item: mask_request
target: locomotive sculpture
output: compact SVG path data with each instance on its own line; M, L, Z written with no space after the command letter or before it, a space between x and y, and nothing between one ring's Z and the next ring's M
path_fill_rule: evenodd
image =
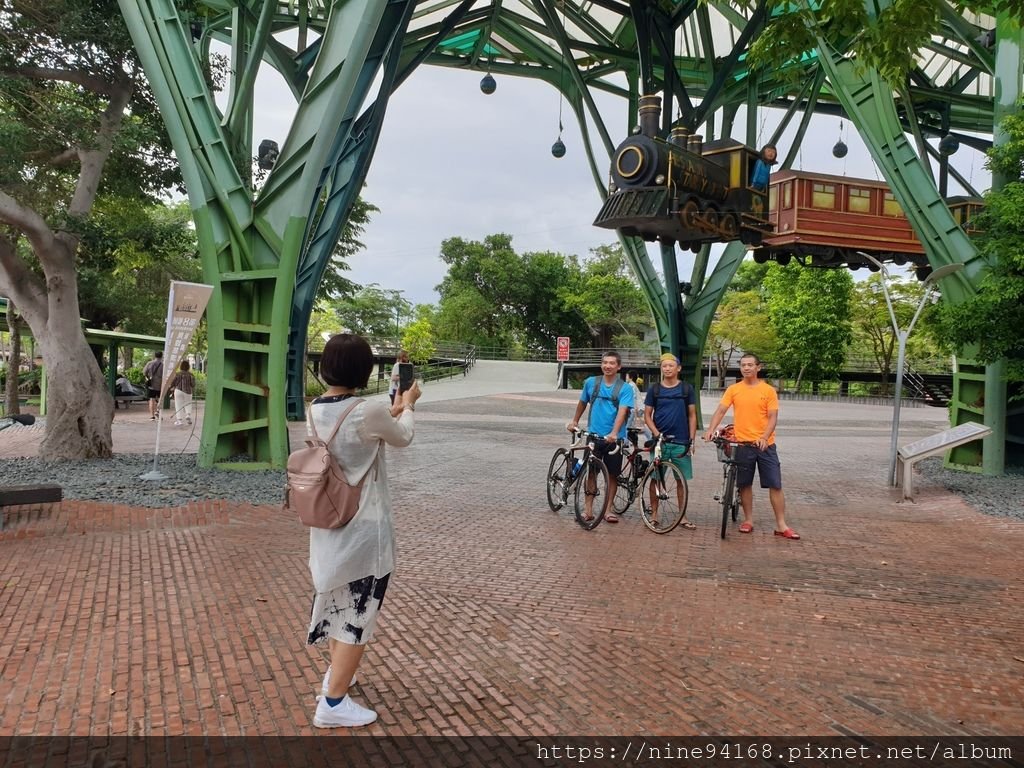
M768 189L751 186L758 155L753 149L731 139L706 142L681 126L673 127L667 141L657 136L661 110L661 96L649 95L640 98L640 128L616 148L612 164L608 196L594 222L595 226L622 230L624 234L667 243L678 242L682 248L698 249L702 243L737 240L756 246L772 230L768 218Z

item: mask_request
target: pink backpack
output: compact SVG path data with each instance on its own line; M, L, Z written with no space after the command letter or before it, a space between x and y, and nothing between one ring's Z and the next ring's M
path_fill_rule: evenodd
M330 529L345 526L357 513L365 475L354 485L348 482L341 467L329 450L329 446L347 416L362 399L355 397L341 415L334 429L325 442L319 438L312 420L311 409L307 409L307 420L308 434L305 447L291 452L287 462L285 496L283 506L284 511L298 515L301 522L307 526ZM375 470L377 456L372 464Z

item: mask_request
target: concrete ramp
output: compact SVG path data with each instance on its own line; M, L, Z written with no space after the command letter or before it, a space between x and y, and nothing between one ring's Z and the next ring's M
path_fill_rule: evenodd
M458 375L453 378L423 383L421 402L431 402L499 394L555 390L557 382L557 363L499 361L481 360L476 363L465 376Z

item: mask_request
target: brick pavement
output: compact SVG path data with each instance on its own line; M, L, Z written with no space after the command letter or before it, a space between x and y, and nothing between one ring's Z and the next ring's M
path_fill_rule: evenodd
M918 504L900 504L882 484L888 443L888 407L783 402L779 434L791 523L805 539L789 543L772 536L766 492L755 490L755 534L718 539L711 499L719 480L712 449L700 447L688 513L701 527L658 537L645 529L633 508L619 525L583 532L567 514L547 510L542 478L576 394L543 392L424 403L417 409L418 435L412 447L388 453L398 535L398 567L375 638L362 665L356 697L381 713L366 733L395 735L690 734L1019 734L1024 732L1024 582L1017 553L1024 544L1024 524L980 514L946 491L922 483ZM217 501L155 511L67 500L47 508L9 508L0 538L0 735L280 735L307 734L325 659L302 644L310 596L305 529L273 508ZM928 409L906 409L903 435L908 440L939 429L944 413ZM140 449L144 431L128 419L117 448Z

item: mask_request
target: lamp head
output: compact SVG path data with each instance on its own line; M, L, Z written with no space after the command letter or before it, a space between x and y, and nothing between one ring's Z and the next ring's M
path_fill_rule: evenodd
M962 263L952 263L938 268L932 271L924 281L925 285L933 285L942 279L962 270L966 266Z

